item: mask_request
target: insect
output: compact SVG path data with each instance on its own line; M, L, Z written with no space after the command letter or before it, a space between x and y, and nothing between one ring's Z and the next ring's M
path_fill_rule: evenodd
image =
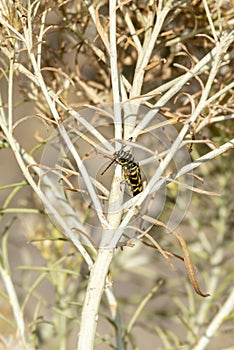
M139 163L135 161L133 155L129 152L122 149L120 151L116 151L113 155L114 159L102 173L101 175L103 175L108 168L115 162L121 165L123 170L123 174L129 188L133 196L135 196L143 191L143 187L141 175L141 171L140 168Z

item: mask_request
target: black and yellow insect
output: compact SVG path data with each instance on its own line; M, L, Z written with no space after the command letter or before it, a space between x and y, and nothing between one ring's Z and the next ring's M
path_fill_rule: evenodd
M143 187L141 175L141 171L140 168L139 163L135 161L133 155L129 152L122 149L120 151L116 151L113 155L114 159L102 173L103 174L111 165L114 162L121 165L123 170L123 174L129 188L133 196L135 196L143 191Z
M115 162L121 165L123 170L124 177L127 183L129 188L133 195L134 196L142 192L143 188L141 173L140 167L138 162L134 161L134 159L133 155L129 152L122 150L118 151L116 151L113 155L115 159Z

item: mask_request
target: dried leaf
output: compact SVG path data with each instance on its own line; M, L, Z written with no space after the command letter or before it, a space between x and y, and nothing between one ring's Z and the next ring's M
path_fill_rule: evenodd
M161 247L157 242L157 241L154 240L153 237L152 238L149 234L145 233L145 237L147 237L153 244L164 257L172 268L174 268L174 266L171 260L168 256L167 252L162 248Z
M169 228L164 223L146 215L145 214L142 218L148 222L153 223L164 228L170 233L179 241L182 248L184 252L184 262L189 279L193 287L197 294L201 296L206 297L210 295L209 293L204 294L200 289L194 272L194 267L191 261L189 252L185 241L181 234L177 233L173 231Z

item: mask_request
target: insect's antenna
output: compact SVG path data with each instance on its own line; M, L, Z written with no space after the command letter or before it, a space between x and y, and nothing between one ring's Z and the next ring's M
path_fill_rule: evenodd
M102 175L108 170L115 161L115 160L114 158L104 170L101 174Z
M116 160L115 157L111 162L104 170L101 174L101 176L107 171ZM121 149L119 150L122 151L126 146L127 145L122 145ZM126 141L130 141L131 142L133 138L131 137Z

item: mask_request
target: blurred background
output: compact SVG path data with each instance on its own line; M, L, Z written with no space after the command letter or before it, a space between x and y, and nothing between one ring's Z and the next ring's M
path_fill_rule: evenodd
M135 242L134 246L116 250L115 257L111 266L110 276L118 303L121 322L125 335L126 349L196 349L196 344L233 289L233 254L234 208L233 201L234 179L233 149L201 166L196 171L194 186L210 192L217 192L219 197L193 192L189 201L189 205L176 231L182 234L187 244L201 290L211 293L211 297L204 298L196 294L188 280L183 262L173 257L174 270L157 250L141 241ZM82 305L88 281L88 268L76 249L51 222L42 205L24 177L2 131L0 131L0 206L1 262L7 263L7 269L17 293L26 325L26 332L34 349L75 349ZM47 86L63 98L66 104L78 111L82 111L86 105L101 106L112 103L110 73L104 45L97 32L85 3L81 1L40 1L33 23L33 36L36 44L44 13L46 13L41 58L42 73ZM210 51L213 46L208 19L202 1L187 1L173 8L166 17L145 74L143 87L141 93L151 95L144 100L146 108L151 108L163 92L159 89L183 73L183 66L189 69ZM55 132L49 109L39 88L23 74L15 69L13 83L13 108L14 136L21 148L34 158L36 164L40 164L50 138ZM125 19L129 16L142 43L147 31L147 19L151 12L157 13L157 2L131 1L117 11L118 69L129 82L133 82L138 54ZM210 67L184 87L179 95L162 108L161 113L165 119L172 120L176 131L180 130L186 117L191 113L191 100L187 99L188 94L196 105L200 99L203 85L209 77ZM215 123L209 123L200 129L195 127L192 137L199 142L186 146L192 161L234 137L233 119ZM19 349L11 303L3 283L0 279L0 349ZM103 297L100 312L95 349L116 349L115 332L107 300ZM222 17L222 31L227 31L233 26L234 14L234 1L208 2L213 22L218 29ZM205 349L211 350L234 349L233 336L233 323L231 315L223 323ZM230 89L217 100L209 105L201 116L198 125L207 117L233 114L233 89ZM13 53L15 62L20 62L31 72L32 67L27 55L18 42L2 27L0 35L1 45ZM98 177L110 160L96 151L94 147L78 137L76 146L83 158L89 152L89 160ZM8 77L10 61L3 50L0 54L0 74L1 106L7 118L9 102ZM181 256L183 252L178 242L162 228L154 227L149 233L165 250ZM95 226L95 218L82 193L78 191L69 195L82 222ZM212 88L212 95L233 81L233 43L230 48L230 60L221 67ZM7 20L22 34L22 29L18 12L27 14L27 3L10 0L8 9L3 1L1 11L8 11ZM172 183L167 189L165 197L166 204L158 219L165 219L169 210L177 203L178 187ZM93 6L100 5L98 12L103 29L108 27L108 1L98 2ZM113 123L108 118L104 118L99 129L109 140L113 140ZM152 170L151 165L145 166L137 150L133 149L142 169L143 181L147 182ZM100 178L103 184L110 189L114 165ZM145 135L140 136L139 143L153 149L157 146ZM68 114L58 106L59 113L64 121L68 120ZM77 124L77 130L83 132L82 128Z

